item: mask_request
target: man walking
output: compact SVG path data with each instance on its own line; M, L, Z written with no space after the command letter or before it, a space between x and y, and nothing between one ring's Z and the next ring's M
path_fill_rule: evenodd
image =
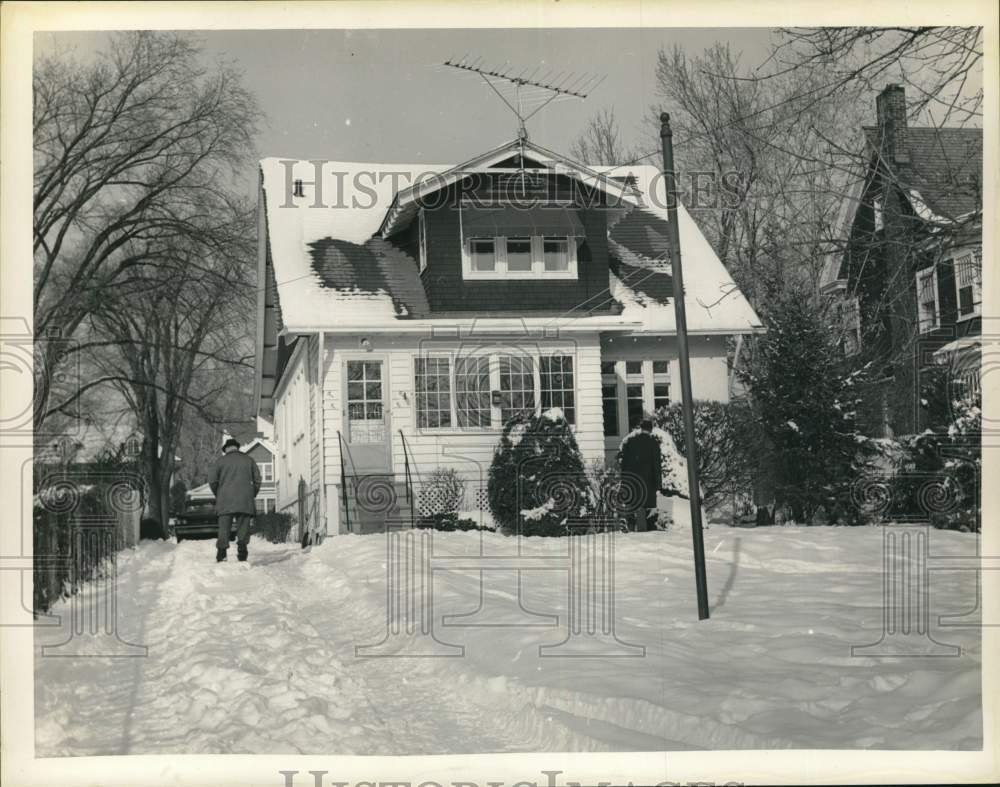
M662 457L659 442L652 434L652 421L644 418L640 425L641 432L627 440L622 450L621 471L626 483L637 483L641 499L635 515L635 531L645 533L648 529L648 510L656 507L656 495L662 484Z
M250 524L255 511L255 498L260 489L262 477L255 461L249 456L239 451L239 442L230 436L223 445L223 455L214 465L209 475L209 485L215 497L219 525L216 561L221 562L226 560L232 525L235 519L237 531L238 561L247 561Z

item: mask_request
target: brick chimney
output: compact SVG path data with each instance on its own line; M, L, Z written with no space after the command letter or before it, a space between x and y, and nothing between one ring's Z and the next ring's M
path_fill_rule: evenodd
M909 163L909 154L907 140L906 102L904 88L896 84L888 84L878 96L876 102L877 122L882 148L882 155L889 161L895 163Z

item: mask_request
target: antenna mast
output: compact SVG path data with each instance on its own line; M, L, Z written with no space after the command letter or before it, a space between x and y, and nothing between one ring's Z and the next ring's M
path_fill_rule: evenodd
M442 65L479 75L516 117L518 122L518 138L523 141L527 139L526 121L554 100L562 98L586 99L591 92L602 83L605 77L593 75L574 75L569 72L555 74L548 72L536 78L539 67L528 73L526 68L516 75L512 69L488 69L480 65L481 58L471 61L466 56L458 60L447 59ZM540 104L527 114L523 106L524 96L521 92L530 92L536 101L541 100ZM514 85L514 103L508 100L498 89L497 84Z

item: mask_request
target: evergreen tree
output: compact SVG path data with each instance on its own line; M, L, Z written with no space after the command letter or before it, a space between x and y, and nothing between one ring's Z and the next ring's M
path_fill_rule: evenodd
M846 371L835 336L808 298L792 291L779 298L764 314L768 332L757 340L748 365L739 372L744 383L750 386L754 416L763 434L762 457L778 506L788 506L796 522L810 524L820 506L835 515L851 508L850 491L870 444L858 431L859 388L867 370Z

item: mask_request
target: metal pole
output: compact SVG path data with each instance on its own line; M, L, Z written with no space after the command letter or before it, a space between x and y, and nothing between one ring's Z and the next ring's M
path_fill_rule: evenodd
M697 599L699 620L709 619L709 610L702 527L700 489L698 475L698 457L695 439L694 418L685 304L677 212L678 194L674 164L672 134L667 113L660 113L661 127L660 132L668 213L668 240L673 286L681 384L682 410L685 435Z

